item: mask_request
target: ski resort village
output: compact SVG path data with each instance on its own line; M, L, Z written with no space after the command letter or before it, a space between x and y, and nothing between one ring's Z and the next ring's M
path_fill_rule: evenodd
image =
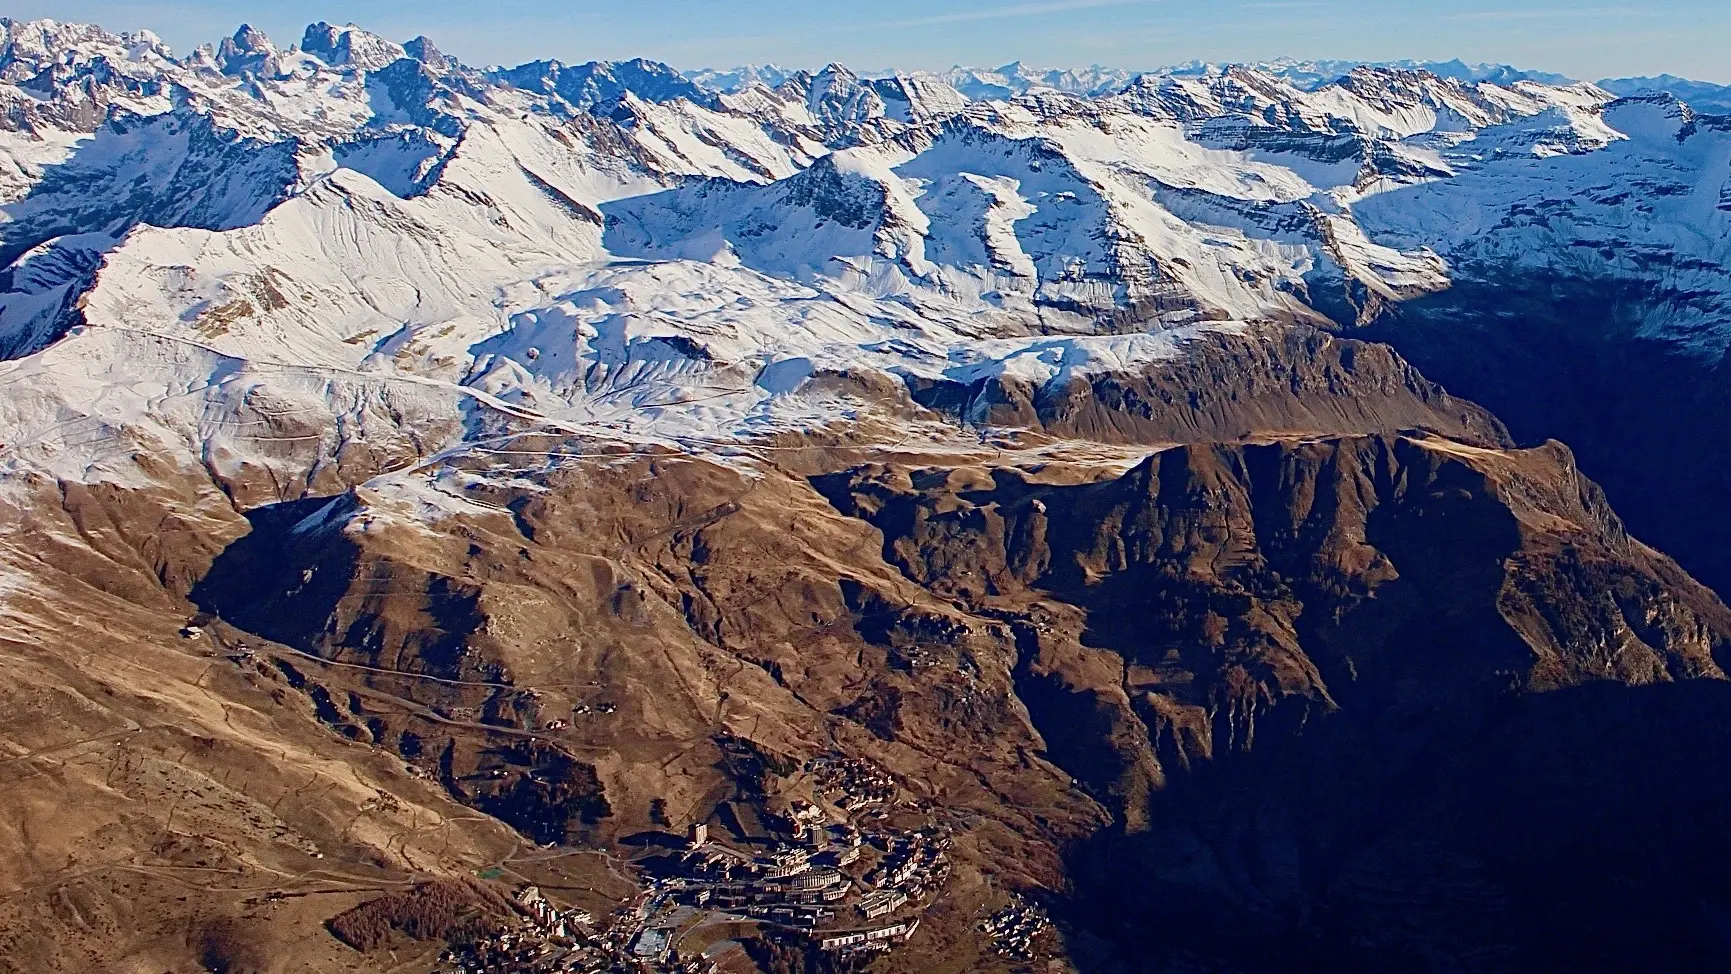
M714 829L705 821L691 824L683 836L664 831L636 837L639 851L628 863L642 883L640 897L599 920L588 911L563 907L537 886L524 886L514 898L524 922L449 950L442 960L449 974L553 974L608 971L709 972L725 971L730 960L746 960L742 941L752 938L800 952L849 957L892 951L918 929L924 909L939 896L950 873L948 827L933 823L929 805L901 798L890 775L862 761L825 754L802 769L813 784L815 801L792 800L782 815L757 812L745 806L724 806L719 816L726 825Z

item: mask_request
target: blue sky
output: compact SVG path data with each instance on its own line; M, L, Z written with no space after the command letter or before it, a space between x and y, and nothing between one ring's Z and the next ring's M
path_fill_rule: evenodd
M1393 59L1402 57L1504 62L1589 78L1666 72L1731 84L1731 0L1648 0L1638 3L1567 3L1556 0L1021 0L570 0L320 0L15 0L1 8L11 16L93 21L115 30L150 26L180 51L231 32L242 20L256 24L283 43L297 39L308 21L353 22L400 41L421 33L469 63L515 63L547 56L568 61L648 55L684 68L770 62L815 67L834 59L861 68L940 68L956 63L995 65L1018 59L1044 65L1106 64L1138 70L1186 60L1262 60L1285 55L1312 58Z

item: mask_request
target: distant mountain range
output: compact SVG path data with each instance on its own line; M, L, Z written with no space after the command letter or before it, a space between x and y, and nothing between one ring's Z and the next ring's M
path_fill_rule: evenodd
M1136 75L1199 75L1222 66L1211 62L1194 61L1140 73L1098 65L1082 69L1036 68L1016 61L991 70L958 66L939 72L918 72L944 81L972 100L1008 99L1041 88L1091 96L1109 93L1129 83ZM1358 67L1380 67L1418 71L1465 82L1489 82L1505 86L1522 80L1550 85L1569 84L1579 80L1551 72L1523 69L1501 64L1406 60L1374 62L1287 59L1246 64L1309 91L1339 79ZM1614 94L1629 95L1644 91L1661 91L1675 95L1700 111L1718 113L1731 112L1731 86L1691 80L1667 74L1649 77L1606 78L1595 83ZM723 70L707 69L685 72L685 77L709 91L737 92L755 81L775 88L796 72L772 64ZM880 74L866 71L867 78Z
M1731 86L1689 80L1666 74L1656 76L1607 79L1596 82L1599 86L1614 94L1627 96L1649 91L1658 91L1672 95L1687 103L1696 111L1714 114L1731 114Z

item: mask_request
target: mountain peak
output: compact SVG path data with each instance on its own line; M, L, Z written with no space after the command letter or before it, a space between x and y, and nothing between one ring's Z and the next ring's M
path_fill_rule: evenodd
M242 24L232 36L224 38L216 50L214 57L217 68L225 74L239 74L258 71L268 62L278 57L279 51L265 33L248 24Z
M832 61L826 65L817 73L816 77L832 79L846 83L858 81L859 76L854 72L841 63Z
M246 51L275 50L274 46L269 37L262 31L249 24L242 23L229 40L237 49Z
M420 35L403 45L403 49L408 57L439 70L446 70L456 65L456 59L443 53L430 38Z
M403 47L351 24L337 27L321 21L307 26L300 46L302 51L319 58L332 67L344 67L363 72L377 70L405 56Z

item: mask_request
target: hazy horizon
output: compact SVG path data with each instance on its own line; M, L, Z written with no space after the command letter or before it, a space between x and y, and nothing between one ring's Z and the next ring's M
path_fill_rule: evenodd
M111 0L27 0L6 8L13 17L95 22L111 30L152 29L183 54L251 22L284 45L298 41L307 22L351 23L399 41L423 34L468 64L513 64L550 57L567 61L650 57L690 70L775 62L805 68L835 61L870 69L939 70L960 64L986 68L1016 61L1055 67L1109 66L1137 71L1191 61L1265 61L1278 59L1381 61L1402 59L1502 63L1589 79L1667 73L1712 82L1731 82L1731 71L1717 52L1731 42L1731 8L1695 0L1568 9L1551 3L1471 0L1398 13L1364 0L1237 0L1207 5L1171 0L1050 0L1014 3L896 0L847 7L774 0L712 4L696 0L598 0L572 5L503 0L485 6L387 1L315 2L186 0L134 3Z

